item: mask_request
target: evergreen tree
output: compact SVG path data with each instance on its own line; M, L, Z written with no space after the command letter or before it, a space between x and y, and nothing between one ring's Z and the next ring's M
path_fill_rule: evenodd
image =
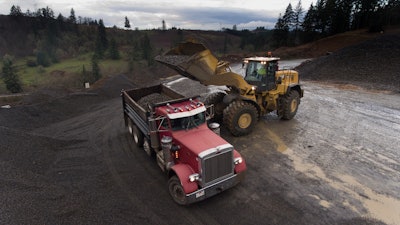
M17 16L22 16L23 14L21 10L20 6L17 6L13 5L10 10L10 14L8 15L13 16L19 17Z
M107 40L105 27L102 19L99 20L99 24L97 27L97 34L95 42L95 54L98 59L102 59L104 57L104 53L105 53L108 47L108 40Z
M116 42L114 38L111 38L110 43L109 53L109 57L114 60L116 60L120 59L120 56Z
M73 8L71 8L70 13L70 17L69 15L68 21L71 23L76 24L77 21L76 20L75 12Z
M294 10L293 16L294 30L295 41L294 41L296 45L300 43L300 39L299 35L301 26L303 13L303 9L301 4L301 0L299 0L299 1Z
M101 46L104 49L102 50L106 50L108 47L108 42L106 32L106 30L102 19L99 20L98 31L98 35Z
M385 23L388 25L393 25L400 24L400 0L389 0L387 6L386 4L385 11L387 12L386 21Z
M294 28L294 12L292 8L292 5L289 3L287 7L283 16L280 15L274 29L273 33L273 37L276 43L275 42L275 47L291 45L293 41L292 42L289 38L290 31Z
M148 36L146 32L142 39L142 45L143 59L147 60L148 65L151 65L153 63L152 50L152 49L149 37Z
M124 27L128 29L131 28L130 22L127 17L126 15L125 17L125 23Z
M99 60L97 55L95 53L92 57L91 61L92 67L92 76L94 80L94 82L95 82L100 79L101 75L100 72L100 68L98 64L98 60Z
M285 45L287 41L289 33L289 28L286 24L281 15L279 15L279 17L273 31L273 38L275 41L275 47L279 47Z
M316 32L317 34L316 27L316 22L317 18L316 13L317 15L316 9L313 5L312 2L305 16L302 24L303 34L303 42L307 42L312 41L316 38Z
M285 13L282 18L283 22L284 29L290 31L288 30L292 30L294 27L294 22L295 16L291 3L289 3L285 11Z
M8 90L12 93L18 93L22 91L21 83L13 65L13 60L11 56L7 55L5 55L3 59L2 77L6 86L7 90Z

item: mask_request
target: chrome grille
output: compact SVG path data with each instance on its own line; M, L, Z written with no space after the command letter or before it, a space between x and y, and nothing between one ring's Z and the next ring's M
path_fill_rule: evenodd
M203 160L202 166L203 172L203 180L204 184L207 184L215 182L228 176L232 174L233 174L233 150L232 148L228 148L223 150L219 152L214 152L206 156Z

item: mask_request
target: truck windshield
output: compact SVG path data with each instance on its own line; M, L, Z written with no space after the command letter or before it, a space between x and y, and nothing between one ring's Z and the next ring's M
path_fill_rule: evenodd
M187 129L185 130L191 129L197 127L202 124L205 123L205 113L203 112L189 117L187 117L172 119L170 121L172 130L182 130Z

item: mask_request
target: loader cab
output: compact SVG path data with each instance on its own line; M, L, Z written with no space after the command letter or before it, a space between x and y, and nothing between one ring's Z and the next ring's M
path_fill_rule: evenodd
M260 92L268 91L276 89L275 73L278 69L278 64L279 58L271 57L252 57L250 58L245 58L243 65L245 69L245 75L244 79L251 85L257 86L257 91Z

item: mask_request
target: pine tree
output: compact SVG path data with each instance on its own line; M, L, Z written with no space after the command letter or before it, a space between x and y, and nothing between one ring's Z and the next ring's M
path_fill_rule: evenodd
M299 0L299 1L294 10L293 20L294 24L294 29L295 43L296 45L299 44L300 40L299 34L300 32L302 16L303 16L303 9L301 4L301 0Z
M13 16L19 17L17 16L22 16L23 14L21 10L20 6L17 6L13 5L10 10L10 14L8 15Z
M142 40L142 45L143 59L147 60L148 65L151 65L153 63L152 50L152 49L149 37L148 36L146 32Z
M120 59L120 56L116 42L114 38L111 38L110 43L109 53L109 57L114 60L116 60Z
M71 23L76 24L77 21L76 20L75 12L73 8L71 8L70 13L70 17L69 15L68 21Z
M131 28L130 22L127 17L126 15L125 17L125 23L124 27L128 29Z
M101 76L100 72L100 68L98 64L98 60L99 60L97 55L95 53L92 57L91 63L92 65L92 76L94 80L94 82L100 79Z
M3 59L2 77L6 86L7 90L8 90L12 93L17 93L22 92L22 90L21 83L13 65L13 60L11 56L7 55L5 55Z
M98 31L98 35L100 43L104 51L105 50L108 48L108 42L106 32L106 30L102 19L99 20Z

